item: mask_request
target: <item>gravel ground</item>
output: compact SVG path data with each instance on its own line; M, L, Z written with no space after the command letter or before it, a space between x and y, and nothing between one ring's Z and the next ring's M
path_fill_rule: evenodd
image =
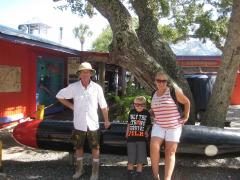
M45 150L33 149L20 145L14 141L11 135L11 129L6 129L1 131L0 138L3 143L3 149L2 154L4 173L6 173L8 180L33 180L37 179L44 180L70 180L74 171L74 167L71 165L68 153L64 152L49 151ZM240 180L240 157L233 157L218 159L209 159L205 157L193 156L177 156L176 164L173 179L176 180ZM100 180L123 180L127 179L126 169L127 161L127 156L105 155L101 155ZM239 125L238 120L240 120L240 107L234 107L229 112L229 120L233 119L235 124ZM86 174L80 179L84 180L88 180L91 172L91 165L90 167L91 158L89 154L85 154L85 166ZM144 167L144 180L152 180L150 161L148 165ZM164 169L164 162L160 161L160 173L162 177Z

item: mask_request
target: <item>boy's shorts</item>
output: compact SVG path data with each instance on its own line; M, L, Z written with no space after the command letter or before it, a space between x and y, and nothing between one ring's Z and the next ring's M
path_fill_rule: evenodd
M100 145L100 132L99 130L91 131L88 130L87 132L85 131L78 130L74 130L73 133L74 146L76 149L83 148L84 146L85 140L87 136L89 147L91 149L99 149Z
M127 147L128 159L128 163L131 164L147 164L147 157L146 142L144 141L138 141L134 142L127 142Z
M163 128L159 125L158 124L154 124L152 128L151 137L158 137L162 139L165 139L165 141L175 142L179 142L181 136L182 130L182 126L179 127L174 129L168 128Z

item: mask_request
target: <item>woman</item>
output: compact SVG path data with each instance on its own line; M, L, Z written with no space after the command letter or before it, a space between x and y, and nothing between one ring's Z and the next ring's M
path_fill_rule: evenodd
M155 77L155 82L158 90L154 94L152 100L151 107L154 117L154 123L152 129L151 139L150 146L150 153L152 168L153 176L155 180L159 180L159 170L160 148L165 140L165 171L164 180L170 180L174 169L175 163L175 155L181 134L183 124L189 119L190 104L189 100L183 93L179 88L174 88L176 97L178 102L184 105L184 111L181 117L177 106L173 98L171 97L170 88L174 87L169 86L169 79L167 75L163 72L158 72Z

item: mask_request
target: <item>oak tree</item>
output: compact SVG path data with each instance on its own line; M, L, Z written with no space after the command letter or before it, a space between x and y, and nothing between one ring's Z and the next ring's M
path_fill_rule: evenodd
M91 16L94 14L93 7L108 20L110 26L112 31L112 41L109 47L110 58L107 61L125 68L133 73L137 80L147 88L154 89L154 76L157 71L162 70L166 72L171 78L175 82L182 88L184 92L191 100L191 104L194 105L190 89L183 75L181 68L176 65L176 59L175 55L169 46L169 40L175 42L192 37L199 38L204 41L208 38L212 40L218 48L223 49L222 61L214 88L212 97L210 100L205 121L202 122L210 126L217 126L222 127L225 120L232 88L235 82L237 70L239 66L238 54L239 30L237 20L239 15L239 1L235 0L162 0L130 0L126 1L122 0L67 0L67 4L63 8L71 7L71 11L80 15L87 14ZM134 19L136 15L139 21L139 27L134 26ZM166 19L170 22L167 26L160 20ZM193 118L194 110L194 106L192 106L191 113ZM232 15L231 20L227 29L231 11ZM221 101L217 99L221 94ZM219 114L216 120L216 111ZM189 122L194 123L194 118ZM132 11L136 14L132 15Z

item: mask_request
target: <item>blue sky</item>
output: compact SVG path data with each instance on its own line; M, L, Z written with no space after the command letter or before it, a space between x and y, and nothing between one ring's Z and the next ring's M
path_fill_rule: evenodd
M62 11L54 9L57 5L61 3L61 2L56 3L51 0L0 0L0 24L16 29L17 29L19 24L23 24L33 19L34 18L39 20L44 23L52 27L48 31L48 39L54 41L59 42L59 28L63 26L63 38L62 43L67 46L77 49L80 49L80 44L77 39L73 37L72 29L77 26L81 23L89 25L91 31L93 31L93 36L86 39L86 42L84 46L84 50L90 49L92 41L99 35L104 27L108 24L106 20L100 15L95 16L94 18L90 19L86 17L82 18L76 15L74 15L69 11Z

